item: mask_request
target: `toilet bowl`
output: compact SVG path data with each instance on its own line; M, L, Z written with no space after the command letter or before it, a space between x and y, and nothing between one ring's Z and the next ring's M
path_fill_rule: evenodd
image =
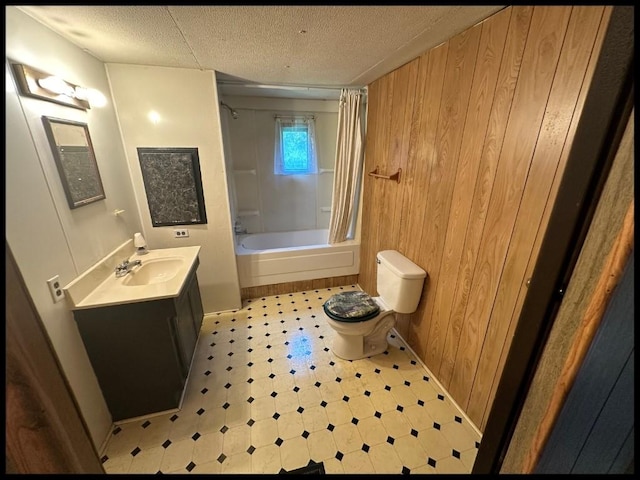
M329 313L325 310L327 322L336 333L332 345L332 350L335 355L343 359L352 360L372 356L384 352L387 347L387 334L395 324L395 312L389 309L380 298L371 298L380 308L378 314L372 318L360 321L351 320L347 321L330 317ZM348 294L354 292L343 292Z
M426 272L397 251L389 250L377 253L377 289L380 295L376 297L369 296L366 292L358 291L341 292L328 299L323 306L327 323L335 332L331 350L338 357L349 360L354 360L380 354L388 348L387 337L390 330L395 324L395 313L411 313L415 311L419 302Z

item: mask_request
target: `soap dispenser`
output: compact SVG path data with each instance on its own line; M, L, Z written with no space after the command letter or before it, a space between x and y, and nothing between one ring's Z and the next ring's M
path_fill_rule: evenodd
M136 253L139 255L143 255L148 253L146 241L145 240L141 233L135 233L134 236L134 245L136 249Z

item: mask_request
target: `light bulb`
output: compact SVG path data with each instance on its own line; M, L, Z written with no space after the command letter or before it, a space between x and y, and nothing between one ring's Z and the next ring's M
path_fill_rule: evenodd
M88 89L84 88L85 87L76 86L74 90L74 97L80 100L88 100L89 96L89 94Z
M73 87L62 79L58 77L54 76L51 76L38 80L38 85L43 88L51 92L56 94L68 96L73 98L75 95L74 87Z
M88 88L90 89L86 89L87 95L87 99L91 105L91 106L96 107L104 107L107 103L107 99L103 93L98 90L93 88Z

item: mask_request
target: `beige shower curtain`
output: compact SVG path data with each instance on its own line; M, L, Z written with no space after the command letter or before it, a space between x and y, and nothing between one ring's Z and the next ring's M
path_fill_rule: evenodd
M360 90L354 90L342 89L339 108L336 155L332 197L332 207L329 228L329 244L339 243L346 240L351 226L354 220L355 207L359 190L359 179L361 175L363 154L362 129L363 129L362 114L363 95Z

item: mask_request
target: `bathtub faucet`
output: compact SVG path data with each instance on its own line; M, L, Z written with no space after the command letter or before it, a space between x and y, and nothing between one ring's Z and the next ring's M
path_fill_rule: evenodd
M235 234L248 234L247 229L242 226L239 220L236 220L234 224L234 230Z

